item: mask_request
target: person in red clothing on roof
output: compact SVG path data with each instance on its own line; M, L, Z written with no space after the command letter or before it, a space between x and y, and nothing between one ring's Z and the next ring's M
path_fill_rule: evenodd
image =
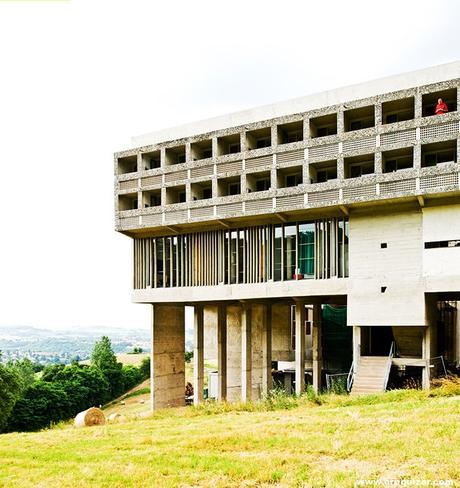
M446 103L441 99L443 98L439 98L435 109L435 113L436 115L440 115L448 112L448 107Z

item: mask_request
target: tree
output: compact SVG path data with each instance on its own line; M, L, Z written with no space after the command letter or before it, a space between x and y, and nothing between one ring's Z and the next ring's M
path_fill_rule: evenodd
M23 359L12 362L13 361L8 362L8 367L16 370L20 376L22 384L22 388L24 389L28 387L34 383L35 379L35 372L34 363L27 358L23 358Z
M150 378L150 357L145 357L142 361L139 367L139 368L141 375L142 380L144 380Z
M91 364L98 368L103 374L109 385L111 399L120 395L124 392L122 364L117 362L117 359L113 351L110 339L106 336L103 336L100 341L96 342L91 357Z
M97 367L102 371L118 367L117 366L117 359L114 353L112 348L111 341L108 336L103 336L100 340L95 343L92 353L91 358L91 364Z
M130 390L132 388L136 386L143 381L142 373L140 369L132 365L124 365L122 369L123 377L123 385L124 391Z
M6 424L12 410L21 393L23 386L20 374L16 369L10 367L6 367L0 363L0 432Z
M7 431L29 431L42 429L60 421L69 418L69 404L68 397L61 384L41 381L37 381L24 392L24 396L17 401L12 411L7 427Z

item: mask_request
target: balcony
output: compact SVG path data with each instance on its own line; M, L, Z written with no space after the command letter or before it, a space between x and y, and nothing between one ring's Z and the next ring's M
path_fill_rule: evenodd
M373 104L369 106L363 107L347 110L344 113L344 127L346 132L359 130L376 126L375 125L375 109Z
M314 117L310 119L310 138L316 138L323 137L337 134L337 113L322 116Z
M136 154L131 156L119 157L117 161L117 169L118 175L126 174L131 173L137 172L137 158Z

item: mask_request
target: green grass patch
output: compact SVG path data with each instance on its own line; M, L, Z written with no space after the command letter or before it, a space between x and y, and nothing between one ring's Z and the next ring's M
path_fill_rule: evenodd
M122 397L121 399L124 400L128 398L134 397L142 395L149 394L151 390L150 391L150 387L144 387L146 388L141 388L130 393Z

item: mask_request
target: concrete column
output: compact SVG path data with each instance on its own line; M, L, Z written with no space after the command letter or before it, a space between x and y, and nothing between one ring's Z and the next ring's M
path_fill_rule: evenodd
M429 360L431 356L431 326L427 325L425 328L424 334L422 342L422 356L426 364L422 372L422 385L423 389L430 389L430 362Z
M314 304L313 311L313 323L312 332L313 352L312 356L313 358L313 387L314 391L318 393L321 388L322 357L321 325L321 304Z
M382 125L382 103L380 102L376 104L375 105L375 125L376 127Z
M191 147L191 143L189 142L188 141L185 145L185 150L186 162L188 162L192 161Z
M296 395L301 395L305 390L305 304L301 301L296 301L295 316L295 389Z
M217 352L218 374L218 401L225 401L227 398L227 311L225 305L218 305L217 316Z
M413 148L413 164L414 168L418 169L421 168L421 145L420 141L417 141Z
M252 396L252 352L251 315L251 305L247 303L242 303L241 322L241 401L245 402L251 400Z
M355 374L356 372L359 361L361 354L361 327L357 326L353 326L353 360L354 366L353 370Z
M242 380L241 364L242 350L241 352L242 341L241 337L242 333L241 322L241 307L237 305L228 305L227 308L226 318L227 322L227 400L231 402L234 401L240 401L241 397L241 378Z
M337 158L337 179L342 180L346 179L345 178L345 174L344 157L341 153Z
M156 304L151 306L153 311L152 322L151 373L151 403L152 409L185 405L185 309L184 305Z
M340 106L337 112L337 134L340 135L344 133L345 131L345 123L344 108Z
M305 116L304 118L303 125L303 138L305 142L311 138L310 131L310 121L309 117Z
M271 126L271 144L272 148L274 148L278 146L278 138L277 125L275 124Z
M165 148L161 148L160 151L160 163L162 168L166 167L166 150Z
M383 172L383 162L382 153L380 150L376 150L375 155L375 173L378 174L382 174Z
M200 404L203 400L204 376L204 321L203 319L204 315L202 306L199 305L194 307L194 404Z
M212 157L214 158L218 157L218 141L217 137L213 137L212 140Z
M417 92L415 96L414 105L414 118L416 119L422 117L422 95L417 89Z
M266 395L272 388L272 376L271 372L272 352L272 317L271 304L263 305L263 324L262 347L262 352L263 356L262 361L263 364L262 369L262 393Z

